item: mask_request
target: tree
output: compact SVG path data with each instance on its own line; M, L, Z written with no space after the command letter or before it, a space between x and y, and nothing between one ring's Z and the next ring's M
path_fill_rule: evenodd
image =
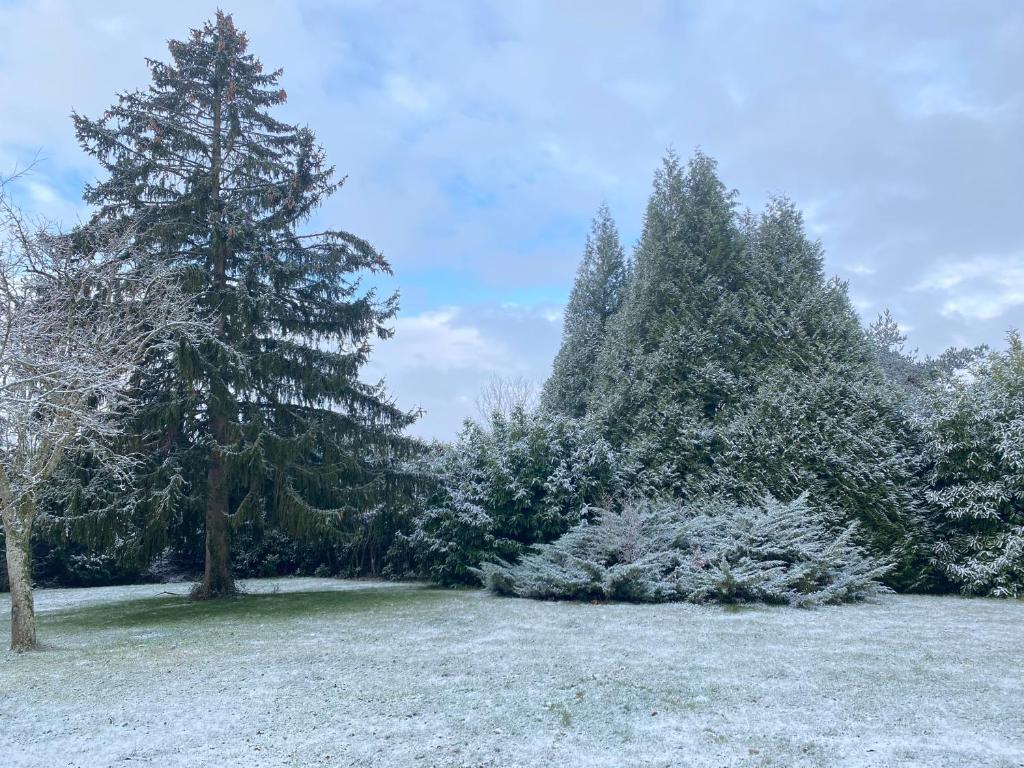
M268 522L297 535L334 531L335 523L397 494L411 481L396 469L395 459L410 453L415 445L401 432L415 417L397 408L382 387L361 382L357 376L370 351L370 339L390 336L387 324L397 310L397 295L383 301L360 285L359 273L391 272L387 262L365 240L341 230L302 231L303 224L340 185L310 129L277 121L270 110L286 101L280 70L265 72L230 16L220 12L185 41L170 41L171 62L148 61L153 81L148 90L125 93L98 120L73 115L79 142L103 167L108 177L88 187L84 198L98 208L94 220L114 226L140 218L137 245L166 252L189 273L187 286L216 318L217 341L238 350L241 362L226 358L213 343L188 347L177 359L156 360L135 383L144 404L132 431L153 457L141 482L150 497L148 514L184 531L205 530L205 574L194 596L205 599L236 592L230 565L229 523Z
M483 560L516 558L528 545L553 540L579 520L584 507L618 491L616 455L594 427L585 420L515 406L507 412L494 410L484 425L468 420L453 445L435 443L417 462L423 473L435 481L422 493L413 512L411 530L404 539L415 573L445 584L476 583L475 569Z
M714 161L699 152L685 167L670 153L656 175L632 269L632 276L620 311L611 319L599 359L600 380L590 402L611 443L624 452L624 464L634 475L633 484L640 492L669 493L684 500L726 494L748 505L769 494L787 503L803 492L839 525L860 522L858 535L878 553L893 554L917 519L912 483L917 466L906 435L914 431L899 395L891 392L874 351L849 300L844 282L825 279L822 246L806 237L800 212L785 198L772 199L761 216L735 213L735 195L719 179ZM910 578L905 569L896 569L889 579Z
M1015 330L1008 335L1008 347L973 365L967 375L949 375L932 388L933 408L928 421L928 448L932 464L927 495L935 518L934 561L937 568L951 583L966 593L1003 597L1024 596L1024 342Z
M537 389L534 382L521 376L513 377L494 374L476 396L477 423L484 428L493 421L495 414L508 417L518 410L530 412L536 409L538 397Z
M906 350L907 336L901 329L889 309L885 309L867 329L868 337L875 347L881 366L888 379L901 387L911 398L913 406L918 409L928 409L928 398L926 394L930 386L940 379L967 368L987 353L987 347L982 345L971 348L949 348L937 357L919 357L917 350Z
M860 540L900 565L889 573L890 583L906 586L920 578L927 565L915 546L921 516L914 485L920 470L920 441L903 392L890 384L850 302L845 282L825 277L821 244L807 239L799 210L787 199L775 199L759 217L749 217L742 223L745 267L749 279L740 293L742 312L736 337L743 340L732 373L737 384L734 402L720 412L718 433L723 446L710 482L749 502L768 492L786 501L805 491L844 524L858 521Z
M671 454L676 470L686 473L708 453L701 437L705 418L717 408L709 386L721 371L719 355L730 354L736 339L728 335L736 324L725 317L737 312L735 288L742 276L738 257L742 246L734 221L734 193L727 190L716 175L714 160L698 152L684 169L675 155L670 153L655 176L653 190L647 206L642 234L633 260L631 277L619 312L611 319L599 357L599 379L591 399L594 412L603 420L613 441L633 442L638 449L641 436L650 437L661 445L654 453ZM653 453L639 459L650 469L661 462Z
M542 389L542 406L553 412L576 417L584 415L597 375L598 354L610 319L618 312L626 282L627 266L616 228L607 206L602 206L594 219L565 312L561 347L555 359L552 373Z
M131 229L120 232L94 228L73 238L42 230L31 230L7 199L0 199L0 215L6 236L0 261L0 519L3 525L11 599L11 648L20 651L36 647L30 540L40 514L41 496L55 492L54 484L66 463L77 455L87 455L94 472L101 472L107 485L125 491L140 457L119 452L113 443L125 422L120 414L134 406L126 387L147 355L169 356L183 340L197 341L207 329L187 297L177 290L171 270L159 260L141 257L132 250Z

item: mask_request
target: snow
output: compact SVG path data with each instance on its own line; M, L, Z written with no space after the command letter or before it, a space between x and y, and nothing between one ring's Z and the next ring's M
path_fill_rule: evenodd
M448 591L407 584L299 579L247 582L248 597L225 604L190 604L183 598L187 584L38 592L42 652L22 655L0 653L0 766L33 766L592 766L1024 766L1024 602L894 595L868 604L803 611L789 608L728 609L711 606L548 603L499 598L477 591Z

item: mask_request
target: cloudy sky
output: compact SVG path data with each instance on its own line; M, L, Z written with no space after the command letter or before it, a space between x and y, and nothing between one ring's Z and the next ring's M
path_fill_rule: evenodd
M447 439L473 411L476 392L493 375L545 379L558 344L563 307L591 217L603 200L611 207L626 243L635 242L653 170L668 146L687 156L698 145L719 160L722 177L755 210L774 192L792 196L827 250L827 270L849 280L851 296L866 320L888 306L909 331L911 345L933 354L952 344L1000 343L1007 328L1024 323L1024 2L1004 2L599 2L591 1L246 2L230 9L266 66L284 68L289 101L281 116L313 127L347 183L319 217L370 239L392 263L403 303L394 339L378 346L368 376L385 378L401 405L427 410L414 432ZM213 15L212 2L0 0L0 176L40 154L40 161L18 191L26 208L69 224L85 214L79 193L97 169L77 148L68 114L72 108L94 117L112 102L116 91L146 86L145 57L167 58L166 43Z

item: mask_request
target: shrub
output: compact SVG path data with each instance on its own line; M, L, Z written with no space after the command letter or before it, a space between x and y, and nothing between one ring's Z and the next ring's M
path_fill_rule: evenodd
M410 532L395 543L394 551L406 550L416 573L444 584L477 583L476 567L487 560L516 558L530 544L552 541L581 520L581 511L616 490L615 454L610 447L586 422L517 407L506 413L495 411L485 425L468 422L453 445L436 444L420 461L423 475L435 478L433 489L422 496L415 511Z
M757 506L740 506L726 501L708 501L681 506L667 502L628 503L620 512L596 510L589 521L581 522L554 543L540 546L516 564L487 563L478 570L486 587L499 594L542 599L613 600L636 602L760 602L804 607L861 600L888 591L879 581L891 566L869 558L853 541L855 526L834 532L822 515L812 508L805 495L785 504L769 497Z

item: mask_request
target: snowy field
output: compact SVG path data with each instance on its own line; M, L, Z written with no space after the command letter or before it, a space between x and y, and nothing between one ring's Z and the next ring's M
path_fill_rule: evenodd
M367 582L297 579L247 582L248 596L226 604L190 604L183 585L42 591L37 598L44 651L19 657L0 651L0 766L472 766L1024 766L1024 603L925 597L890 597L876 604L805 611L795 609L559 604L495 598L482 593Z

